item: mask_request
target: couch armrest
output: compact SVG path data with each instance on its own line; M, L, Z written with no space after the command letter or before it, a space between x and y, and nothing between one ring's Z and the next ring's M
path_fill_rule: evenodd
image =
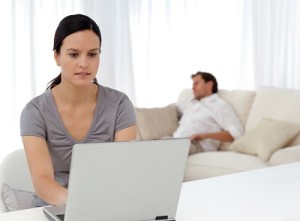
M7 156L5 158L1 163L0 166L0 191L2 187L4 183L8 184L11 188L27 191L34 192L34 188L32 183L24 149L19 149L14 151ZM0 213L2 212L6 212L2 199L2 195L0 193Z
M296 145L298 146L292 146L277 150L277 151L273 153L269 160L269 164L272 166L296 162L300 161L300 145Z
M30 174L28 166L24 149L19 149L14 151L7 156L5 158L0 165L0 187L2 187L2 184L5 183L9 185L11 187L17 189L21 189L27 191L34 191L34 188L32 183Z
M2 213L7 212L5 207L2 201L2 199L0 199L0 213Z

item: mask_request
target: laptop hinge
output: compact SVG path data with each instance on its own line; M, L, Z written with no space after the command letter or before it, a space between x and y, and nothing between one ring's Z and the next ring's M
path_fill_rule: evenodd
M164 215L166 216L158 216L154 219L157 220L170 221L175 221L175 219L168 219L168 216Z

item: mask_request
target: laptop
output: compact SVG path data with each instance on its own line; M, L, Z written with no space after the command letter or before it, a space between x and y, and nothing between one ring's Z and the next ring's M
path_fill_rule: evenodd
M44 207L43 210L47 217L53 221L61 221L61 216L64 216L64 221L80 221L84 220L93 221L147 221L156 220L171 221L175 220L176 213L190 144L190 139L169 139L145 141L115 142L102 143L76 144L73 148L68 190L68 199L65 207L51 206Z

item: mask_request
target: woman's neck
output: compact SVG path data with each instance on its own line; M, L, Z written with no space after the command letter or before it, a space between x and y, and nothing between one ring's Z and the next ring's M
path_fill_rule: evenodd
M98 85L92 83L90 86L82 87L68 87L70 86L60 84L53 88L52 92L56 100L63 103L67 105L82 105L87 104L92 102L93 104L96 100L98 91Z

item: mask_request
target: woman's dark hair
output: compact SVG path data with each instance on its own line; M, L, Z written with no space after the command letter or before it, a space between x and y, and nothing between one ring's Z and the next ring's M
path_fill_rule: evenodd
M210 73L198 71L198 72L192 75L191 74L191 78L193 78L197 76L201 76L204 81L207 82L212 81L213 83L212 93L217 93L218 91L218 83L215 77Z
M99 38L100 43L100 47L99 49L100 51L102 41L100 29L94 20L87 16L82 14L73 14L75 15L70 15L62 19L57 28L55 33L54 40L53 50L55 50L59 55L63 40L68 36L76 32L86 30L92 30ZM61 72L59 75L48 83L47 88L52 88L61 83ZM98 84L97 80L98 79L94 78L92 83Z

